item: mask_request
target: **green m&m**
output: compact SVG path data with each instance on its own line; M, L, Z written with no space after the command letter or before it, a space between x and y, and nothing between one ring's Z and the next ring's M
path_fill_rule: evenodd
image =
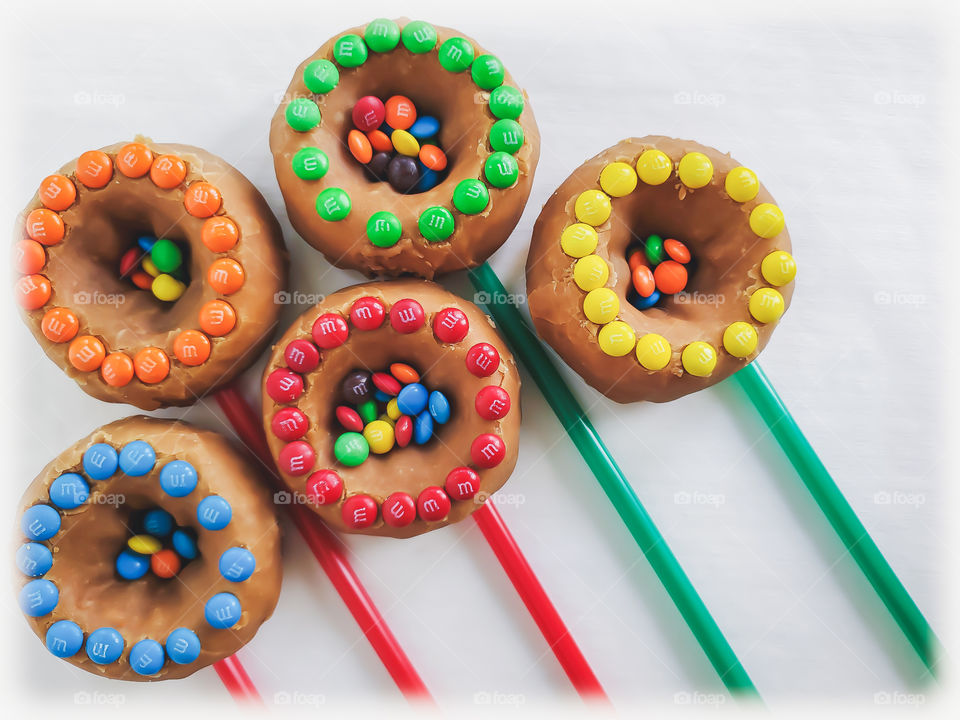
M360 416L362 421L366 424L372 422L378 418L378 410L376 401L373 398L360 403L357 407L357 411Z
M453 215L447 208L440 206L433 206L426 209L420 216L418 222L418 227L422 236L430 242L439 242L447 239L453 234L455 225Z
M338 221L342 220L348 216L352 206L350 198L347 192L343 189L334 187L325 189L317 196L316 205L317 212L324 220L331 221Z
M368 238L372 244L378 247L391 247L398 242L402 234L402 228L400 220L394 213L386 211L379 211L371 215L367 223L366 232Z
M485 54L477 57L473 62L471 68L471 74L474 82L481 88L485 90L492 90L503 84L505 73L505 68L498 58L489 54Z
M488 182L495 187L500 188L506 188L511 186L517 179L519 175L519 168L516 160L511 154L501 151L490 154L485 162L484 167L484 173Z
M490 109L493 115L498 118L516 120L522 113L524 106L524 101L523 96L520 90L514 87L505 85L501 85L493 90L490 95L489 102Z
M507 119L501 119L494 123L490 131L489 135L491 147L496 151L501 151L513 154L519 151L523 144L524 140L524 135L522 127L515 120Z
M435 47L437 40L437 33L434 27L425 21L412 21L405 26L401 33L401 39L405 47L411 52L417 54L427 53Z
M470 215L481 213L487 206L489 202L489 193L484 183L476 179L471 178L463 180L457 184L453 194L453 203L455 208L462 213Z
M326 59L319 59L310 63L304 68L303 75L304 83L311 92L319 94L324 94L329 92L335 88L339 82L339 71L334 63Z
M400 38L400 29L396 22L392 20L384 18L378 18L369 23L364 31L364 38L369 48L375 52L381 53L391 51L398 45Z
M292 167L296 176L304 180L316 180L322 178L328 170L329 166L329 161L328 157L324 151L317 147L304 147L297 151L292 159Z
M473 60L474 54L474 50L471 44L465 39L461 37L455 37L447 40L442 44L438 52L439 62L444 69L451 72L461 72L469 68Z
M182 251L177 244L166 238L160 238L153 245L150 251L150 258L158 270L162 273L169 273L173 272L179 268L183 259Z
M369 444L361 433L353 432L344 432L336 439L334 447L334 455L339 462L349 467L354 467L363 463L369 457Z
M333 53L336 60L341 66L348 68L358 67L366 61L368 56L367 46L362 38L355 34L348 34L337 39L334 45Z
M665 253L663 240L659 235L653 234L648 237L644 243L644 248L647 259L651 266L655 267L665 259Z
M285 113L285 117L288 124L292 129L298 132L306 132L316 127L321 121L321 116L320 109L314 101L308 98L294 98L287 106Z

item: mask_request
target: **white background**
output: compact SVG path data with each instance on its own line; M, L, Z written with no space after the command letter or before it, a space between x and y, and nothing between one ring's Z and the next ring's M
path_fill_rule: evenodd
M267 148L268 121L297 64L330 36L375 17L403 13L459 29L499 56L530 97L542 135L542 153L530 202L516 231L491 262L509 289L522 291L526 245L542 202L581 161L626 136L656 133L692 138L726 151L757 172L785 212L800 269L794 303L762 359L764 368L894 568L948 647L947 534L949 411L944 383L953 386L955 315L947 305L956 262L953 192L958 179L949 55L955 19L920 2L903 8L802 6L776 11L767 3L667 8L591 1L547 10L501 2L445 3L258 3L249 7L198 0L188 3L37 3L11 6L7 12L3 216L9 223L43 177L81 152L143 133L157 140L198 144L234 164L260 188L283 223L297 291L327 293L362 278L333 268L295 235L286 218ZM563 370L770 707L789 710L801 701L864 709L937 703L939 692L743 396L731 382L666 405L616 406ZM731 706L714 671L531 381L524 376L522 445L516 472L504 490L501 511L616 706ZM408 541L347 537L355 567L433 694L446 709L579 708L575 694L472 521ZM382 701L405 707L398 692L299 536L287 527L284 589L275 615L239 654L268 702L289 700L307 713L317 705L371 709ZM21 491L51 457L101 424L133 413L132 407L103 404L82 393L44 357L23 325L7 316L2 401L11 446L5 457L5 523ZM100 680L52 658L32 635L6 592L8 675L26 701L155 709L231 703L211 669L180 682L146 685ZM159 412L230 432L211 400L188 410ZM260 364L245 375L247 396L254 399ZM454 292L472 293L465 276L444 280ZM284 325L305 308L287 308Z

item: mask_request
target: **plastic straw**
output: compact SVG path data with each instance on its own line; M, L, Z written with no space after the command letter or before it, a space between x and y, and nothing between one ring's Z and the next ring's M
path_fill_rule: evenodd
M489 501L473 513L473 517L563 669L579 694L585 699L608 701L607 696L595 675L516 542L496 508Z
M387 625L347 559L341 542L325 525L317 515L299 505L293 504L287 506L296 526L397 686L408 700L432 701L429 691ZM218 404L244 443L262 461L275 488L282 489L261 425L252 409L235 389L229 387L214 393Z
M234 655L216 662L213 666L219 677L233 698L239 703L250 703L263 704L263 700L239 659Z
M934 675L938 657L939 641L923 615L888 563L806 438L757 362L752 362L733 376L744 391L783 450L818 505L925 665Z
M733 693L756 695L757 691L745 670L654 523L548 355L515 306L508 301L506 290L490 266L485 263L469 272L470 281L491 300L486 306L516 353L538 386L564 428L637 543L726 687Z

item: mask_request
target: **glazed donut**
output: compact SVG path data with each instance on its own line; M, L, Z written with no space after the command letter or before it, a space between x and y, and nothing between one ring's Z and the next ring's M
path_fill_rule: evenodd
M91 395L105 401L129 403L143 409L192 404L200 396L233 379L268 344L280 310L274 296L286 286L287 259L278 222L257 189L231 165L200 149L183 145L160 144L141 138L85 153L45 179L18 220L15 233L16 296L26 322L47 355ZM128 260L139 261L153 273L120 271ZM156 270L161 246L174 269L169 273Z
M539 133L529 103L499 59L459 32L417 21L379 19L335 36L299 66L271 123L270 141L276 172L290 220L299 234L336 266L358 270L371 276L411 274L427 278L481 264L507 239L524 211L539 156ZM409 166L401 189L408 186L419 163L421 182L404 197L388 183L370 179L381 176L391 153L396 153L396 167ZM426 173L436 167L439 176Z
M595 389L617 402L668 401L717 383L750 362L763 348L790 301L796 269L782 213L754 173L726 155L698 143L657 136L625 140L590 159L570 175L546 203L535 225L526 268L529 309L538 334Z
M53 459L27 488L21 502L16 563L22 578L17 599L31 627L51 653L88 672L115 679L150 680L181 678L234 653L249 641L276 607L281 583L281 537L269 496L253 469L223 437L179 422L136 416L103 426Z
M405 280L352 286L335 293L304 314L282 335L265 369L262 394L265 430L273 457L293 497L311 507L331 525L343 531L398 537L413 536L464 519L505 483L516 463L520 420L519 374L515 363L485 315L476 306L427 281Z

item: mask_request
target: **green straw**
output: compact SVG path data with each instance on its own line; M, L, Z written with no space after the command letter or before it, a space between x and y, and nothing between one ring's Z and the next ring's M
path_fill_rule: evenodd
M723 682L731 693L758 697L756 689L742 665L659 531L579 404L543 348L514 305L509 302L504 287L490 266L485 263L469 272L469 277L475 288L489 298L485 305L525 366L642 551Z
M913 600L888 563L806 438L757 362L752 362L733 376L755 407L837 534L930 672L935 675L939 642L932 629Z

